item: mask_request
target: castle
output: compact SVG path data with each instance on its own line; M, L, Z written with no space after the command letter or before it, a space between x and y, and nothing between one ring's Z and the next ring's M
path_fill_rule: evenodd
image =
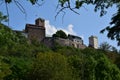
M57 43L61 45L62 46L69 46L77 48L83 49L87 47L84 43L81 37L76 36L72 35L69 34L67 39L60 38L56 37L46 37L45 34L46 34L45 31L46 30L45 27L45 20L40 18L39 18L35 20L35 24L26 24L25 28L25 32L23 32L23 35L27 38L28 38L29 41L35 40L44 44L49 47L54 47L55 43ZM98 48L98 44L97 37L93 36L92 35L89 39L89 46L90 46L97 49Z

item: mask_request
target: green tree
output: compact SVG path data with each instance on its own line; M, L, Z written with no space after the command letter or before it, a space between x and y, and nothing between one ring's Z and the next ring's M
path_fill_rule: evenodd
M53 33L53 37L65 38L66 40L67 36L66 33L64 31L60 30L58 30L54 35Z
M4 62L5 57L1 56L0 57L0 80L4 80L4 78L12 73L12 71L10 69L10 65Z
M99 49L103 50L104 51L110 51L112 46L108 43L107 42L103 42L102 44L101 42Z
M28 72L31 68L32 64L30 63L32 63L32 59L20 57L21 58L17 57L12 57L8 56L8 60L6 60L10 66L10 70L12 71L12 74L10 74L5 77L4 76L4 80L26 80L27 78L27 76L25 76L29 73Z
M111 50L113 51L111 52L118 53L118 51L116 47L112 46Z
M82 79L83 77L83 73L84 75L83 70L84 72L83 67L84 61L80 56L76 55L73 55L68 57L68 62L71 67L72 71L72 74L75 80L84 80Z
M104 57L101 57L99 58L95 69L96 69L96 71L95 75L97 80L111 80L120 79L120 70L113 64L111 64L111 63L107 58L103 56Z
M106 29L101 30L101 33L104 33L105 31L109 32L107 34L107 37L111 39L111 40L115 40L119 43L117 44L120 45L120 27L119 29L120 23L120 8L119 8L116 14L114 14L111 20L110 25L105 28Z
M7 16L2 14L2 12L0 12L0 24L3 22L7 22L8 20Z
M0 48L1 54L4 54L5 56L5 53L9 55L10 54L13 52L17 51L17 47L23 45L25 46L27 43L27 41L25 37L23 36L21 35L23 34L19 34L14 32L9 28L6 26L2 24L0 24Z
M112 63L106 56L104 53L98 50L96 50L89 48L85 48L87 49L83 50L84 55L83 57L85 58L84 73L85 73L84 76L85 80L90 80L88 79L93 80L112 80L117 79L119 80L120 78L120 71L117 66Z
M44 53L39 53L36 58L34 62L33 61L33 66L31 70L32 71L30 71L28 76L29 80L71 80L72 78L69 66L68 65L67 61L65 57L59 54L53 53L46 53L42 54Z

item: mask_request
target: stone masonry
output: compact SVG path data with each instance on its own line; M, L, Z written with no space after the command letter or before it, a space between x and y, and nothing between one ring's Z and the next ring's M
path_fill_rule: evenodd
M45 21L43 19L39 18L37 20L36 18L35 25L31 24L26 24L25 31L27 34L29 40L32 41L30 40L35 40L41 42L45 37L45 28L44 23Z
M45 27L45 20L40 18L39 18L35 20L35 24L26 24L25 28L25 32L23 31L20 32L24 34L23 35L27 38L28 38L29 41L37 41L42 43L49 47L54 47L56 43L60 44L62 46L69 46L77 48L83 49L87 47L84 43L81 37L76 36L72 35L69 34L67 39L60 38L56 37L45 37L45 33L46 35L45 30L46 30ZM97 49L98 47L98 43L97 39L98 41L97 37L92 36L92 37L89 38L89 45L92 46L92 47Z

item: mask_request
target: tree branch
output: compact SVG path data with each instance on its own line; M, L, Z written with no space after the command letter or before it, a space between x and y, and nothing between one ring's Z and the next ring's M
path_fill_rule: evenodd
M36 2L36 3L38 6L42 6L45 2L40 3Z
M76 11L74 10L77 8L72 8L70 4L70 1L66 1L68 2L63 6L61 8L57 13L55 16L55 20L60 13L61 12L63 12L65 16L65 14L64 9L65 10L66 9L68 9L73 12L79 15L81 15ZM56 8L56 11L60 5L59 2ZM63 19L63 18L62 17L62 19Z
M6 7L7 14L8 18L8 27L9 25L9 13L7 3L5 3Z
M55 20L60 13L61 12L65 9L69 7L64 7L60 9L55 16Z
M24 8L18 1L14 0L15 4L19 9L22 13L26 14L26 12Z
M3 0L1 0L0 5L0 7L3 3Z

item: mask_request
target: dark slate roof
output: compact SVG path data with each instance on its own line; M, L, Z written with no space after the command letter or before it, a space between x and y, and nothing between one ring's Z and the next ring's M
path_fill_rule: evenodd
M72 39L77 38L82 40L82 38L74 35L68 34L68 38L74 38Z

